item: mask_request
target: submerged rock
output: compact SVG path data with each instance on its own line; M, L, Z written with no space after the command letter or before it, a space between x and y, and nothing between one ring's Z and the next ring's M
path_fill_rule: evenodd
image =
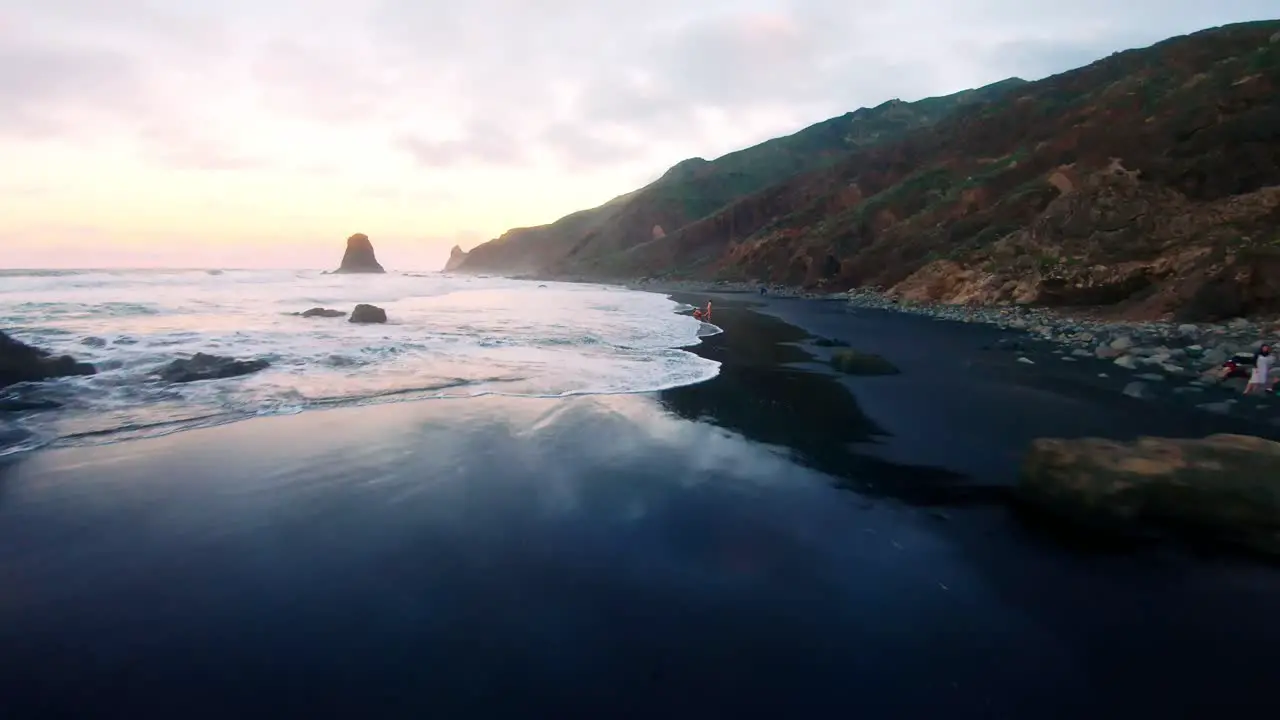
M1018 490L1020 498L1032 506L1072 521L1103 527L1123 527L1148 522L1192 531L1270 554L1280 555L1280 443L1256 437L1235 435L1216 435L1201 439L1142 438L1130 443L1095 438L1035 440L1023 464Z
M222 379L250 374L267 368L271 364L263 359L244 360L202 353L198 353L189 359L178 359L159 369L159 376L170 383L183 383L215 379Z
M59 377L92 375L97 372L93 365L77 361L70 355L55 356L44 350L27 345L0 331L0 387L6 387L17 383L39 381Z
M338 310L318 307L314 307L297 314L307 318L316 317L333 318L347 316L346 312Z
M334 273L385 273L384 269L377 261L370 239L362 233L357 233L348 238L345 252L340 266Z
M383 323L387 322L387 316L385 310L379 307L368 304L358 304L354 309L350 315L349 322L354 323Z
M847 374L867 376L900 374L900 369L884 358L876 354L863 353L853 350L839 350L832 357L830 362L833 368Z

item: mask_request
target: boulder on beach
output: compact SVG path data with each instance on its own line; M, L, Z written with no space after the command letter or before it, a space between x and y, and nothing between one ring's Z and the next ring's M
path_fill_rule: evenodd
M347 316L346 312L334 309L315 307L296 314L307 318L316 317L333 318Z
M387 316L385 310L379 307L368 304L359 304L353 309L348 322L355 323L383 323L387 322Z
M384 269L377 260L370 239L362 233L357 233L348 238L345 252L340 266L334 273L385 273Z
M1021 469L1018 496L1026 505L1086 526L1109 529L1137 529L1142 523L1186 530L1265 553L1280 555L1280 443L1256 437L1237 435L1215 435L1202 439L1142 438L1130 443L1097 438L1067 439L1039 439L1034 441Z
M33 382L59 377L92 375L97 372L93 365L77 361L70 355L55 356L44 350L27 345L0 331L0 387L6 387L21 382Z
M830 361L833 368L846 374L867 376L900 374L900 370L886 359L878 355L859 352L855 350L840 350L834 353Z
M187 359L177 359L157 371L161 378L170 383L184 383L215 379L222 379L250 374L267 368L271 364L264 360L241 360L233 358L202 353L198 353Z

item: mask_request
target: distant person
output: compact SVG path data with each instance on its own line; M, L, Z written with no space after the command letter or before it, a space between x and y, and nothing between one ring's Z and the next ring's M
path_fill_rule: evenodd
M764 295L766 295L767 291L767 287L763 285L759 287L759 294L763 296Z
M1244 391L1245 394L1251 394L1258 391L1265 392L1271 388L1270 373L1275 361L1270 345L1262 345L1256 357L1252 373Z
M708 301L705 309L695 309L693 312L693 318L704 321L709 321L711 317L712 307L711 301Z

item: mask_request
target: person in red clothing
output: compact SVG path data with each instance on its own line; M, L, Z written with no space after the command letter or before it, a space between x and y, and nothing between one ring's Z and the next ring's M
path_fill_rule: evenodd
M695 309L692 314L693 318L705 321L709 321L711 317L712 309L711 301L708 301L705 309Z

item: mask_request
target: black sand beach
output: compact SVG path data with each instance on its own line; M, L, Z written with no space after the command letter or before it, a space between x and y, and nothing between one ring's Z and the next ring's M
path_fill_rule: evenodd
M1270 425L1130 399L1078 372L1026 364L988 348L1003 331L817 302L722 295L713 320L726 330L695 350L724 364L714 381L648 395L523 399L494 397L307 412L109 446L42 451L0 468L0 700L6 717L672 717L949 718L1206 717L1252 715L1270 709L1280 666L1280 572L1256 561L1163 543L1090 544L1039 527L1011 510L1006 500L1021 454L1032 437L1276 431ZM806 330L884 355L904 371L885 378L836 377Z

